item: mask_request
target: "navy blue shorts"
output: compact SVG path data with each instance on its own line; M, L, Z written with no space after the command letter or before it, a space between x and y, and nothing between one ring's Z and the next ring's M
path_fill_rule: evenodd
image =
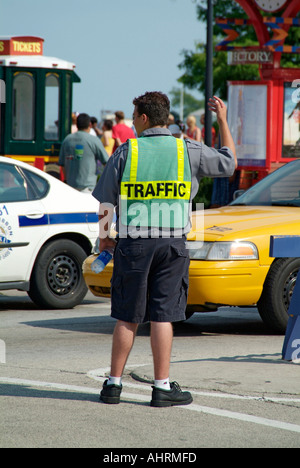
M111 316L122 321L133 323L142 323L150 321L159 322L173 322L185 320L185 314L188 291L189 265L189 256L185 244L186 238L153 238L141 239L123 238L118 241L114 255L114 268L111 286L111 297L112 309Z

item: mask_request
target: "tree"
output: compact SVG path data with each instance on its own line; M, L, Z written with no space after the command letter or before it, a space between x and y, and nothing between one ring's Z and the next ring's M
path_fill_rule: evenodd
M239 65L232 67L227 64L227 51L219 51L214 53L213 60L213 66L214 78L213 82L214 88L214 93L221 97L221 99L227 99L227 80L257 80L260 78L258 65ZM184 70L183 75L178 80L190 89L198 89L201 93L205 94L205 81L206 59L205 44L201 43L197 43L195 51L190 51L184 50L183 53L184 57L183 61L179 66L179 68Z
M184 91L183 94L183 105L184 103L183 110L183 118L185 119L188 115L197 110L204 107L204 100L199 100L190 94ZM180 106L181 94L181 89L179 88L172 88L172 89L169 94L171 95L171 105L177 110L178 110Z
M258 65L243 65L231 66L227 64L227 51L214 51L213 63L214 77L214 94L218 94L223 99L227 99L227 80L260 80L259 68ZM179 69L183 70L183 75L177 80L189 89L198 89L201 93L205 93L205 83L206 55L205 51L206 45L202 43L197 43L194 50L182 50L183 60L179 65ZM214 1L214 16L222 18L247 18L245 11L233 0ZM247 47L257 45L257 38L253 27L247 26L235 26L240 35L238 39L233 45L243 46ZM282 54L281 64L285 67L299 67L299 54ZM197 15L199 20L204 23L206 22L206 14L207 0L198 0L196 3ZM291 28L285 44L299 44L300 40L300 28ZM214 45L217 45L223 38L221 29L216 25L214 25Z

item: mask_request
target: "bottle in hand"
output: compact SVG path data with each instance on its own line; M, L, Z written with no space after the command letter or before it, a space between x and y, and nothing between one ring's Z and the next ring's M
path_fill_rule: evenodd
M108 248L100 253L98 257L95 259L91 265L91 268L93 272L98 273L102 272L106 266L113 257L114 248Z

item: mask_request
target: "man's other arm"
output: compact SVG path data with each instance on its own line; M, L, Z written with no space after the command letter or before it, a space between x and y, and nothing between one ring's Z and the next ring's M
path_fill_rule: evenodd
M210 98L209 102L209 106L210 110L216 113L217 119L219 125L219 129L221 141L221 145L229 148L232 152L234 156L235 162L235 168L237 168L238 164L237 160L235 144L232 137L228 124L227 119L227 109L225 103L218 97L214 96L214 98Z

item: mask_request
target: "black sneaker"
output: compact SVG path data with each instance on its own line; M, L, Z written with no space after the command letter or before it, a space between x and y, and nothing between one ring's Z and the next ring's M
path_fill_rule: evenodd
M118 404L120 401L120 397L122 389L122 385L114 385L116 384L111 385L107 385L108 380L105 380L102 391L100 393L100 400L104 402L104 403L113 404Z
M171 382L170 385L171 389L169 390L160 389L153 386L152 397L150 404L150 406L160 407L164 407L180 405L187 405L192 403L193 399L191 393L187 391L183 392L177 382Z

